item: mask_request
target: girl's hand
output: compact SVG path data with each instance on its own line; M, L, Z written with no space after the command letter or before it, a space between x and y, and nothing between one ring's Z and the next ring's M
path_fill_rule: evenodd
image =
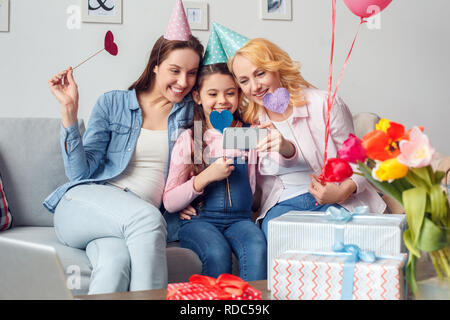
M319 181L318 177L311 174L311 183L308 190L314 197L320 205L327 204L335 204L339 203L348 199L351 195L356 189L356 184L350 179L345 180L340 184L324 182Z
M205 170L204 171L209 177L210 182L219 181L220 181L230 176L230 175L235 168L233 165L233 160L231 159L219 158L213 163Z
M232 164L234 160L230 159L219 158L213 163L204 170L201 173L194 177L193 185L195 192L202 192L205 187L211 183L216 181L220 181L228 177L235 168Z
M190 205L184 209L183 210L179 212L179 218L182 220L191 220L191 216L195 216L196 214L196 210Z
M73 125L77 121L78 105L78 100L79 98L77 85L73 77L73 72L72 67L66 70L59 73L55 75L48 81L51 93L56 97L62 108L62 118L63 126L67 128Z
M267 152L274 151L278 152L286 158L291 158L295 152L295 148L292 143L285 139L281 133L275 127L271 122L268 122L257 127L260 129L268 128L269 130L267 137L265 138L258 144L257 149L258 152Z

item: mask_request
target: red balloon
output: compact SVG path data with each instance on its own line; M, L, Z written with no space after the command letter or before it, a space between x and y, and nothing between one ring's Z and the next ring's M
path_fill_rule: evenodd
M377 14L385 9L393 0L343 0L347 7L356 15L362 18L367 18L373 15Z

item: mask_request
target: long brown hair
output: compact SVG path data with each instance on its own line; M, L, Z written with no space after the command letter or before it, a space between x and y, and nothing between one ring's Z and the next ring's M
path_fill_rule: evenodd
M135 89L137 93L148 90L152 87L154 83L155 73L153 72L154 68L162 63L169 55L173 51L179 49L186 49L186 48L194 50L200 57L200 61L199 65L202 65L202 60L204 47L200 42L195 36L191 36L188 41L172 40L168 40L161 36L154 45L150 55L149 60L145 69L141 76L129 87L129 91Z

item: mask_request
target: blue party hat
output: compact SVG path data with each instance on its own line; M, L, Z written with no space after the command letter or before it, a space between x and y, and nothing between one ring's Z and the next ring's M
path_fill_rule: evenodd
M211 32L204 57L204 60L203 65L209 65L219 63L226 63L227 61L227 57L220 40L217 34L214 29Z
M233 57L235 53L247 43L250 39L235 32L217 23L213 22L213 26L212 31L216 33L228 58L229 59Z

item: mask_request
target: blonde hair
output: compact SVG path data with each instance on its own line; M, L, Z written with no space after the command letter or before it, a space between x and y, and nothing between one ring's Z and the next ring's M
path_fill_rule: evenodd
M293 61L287 53L275 44L270 41L263 38L256 38L251 40L240 49L236 53L228 62L228 67L234 76L233 65L234 59L238 54L246 58L257 67L270 72L278 72L282 86L288 90L290 94L290 104L297 107L303 106L307 103L301 89L314 87L301 76L300 69L300 63ZM262 110L263 106L247 99L243 103L244 108L242 116L243 120L248 123L253 123L257 121L258 113Z

